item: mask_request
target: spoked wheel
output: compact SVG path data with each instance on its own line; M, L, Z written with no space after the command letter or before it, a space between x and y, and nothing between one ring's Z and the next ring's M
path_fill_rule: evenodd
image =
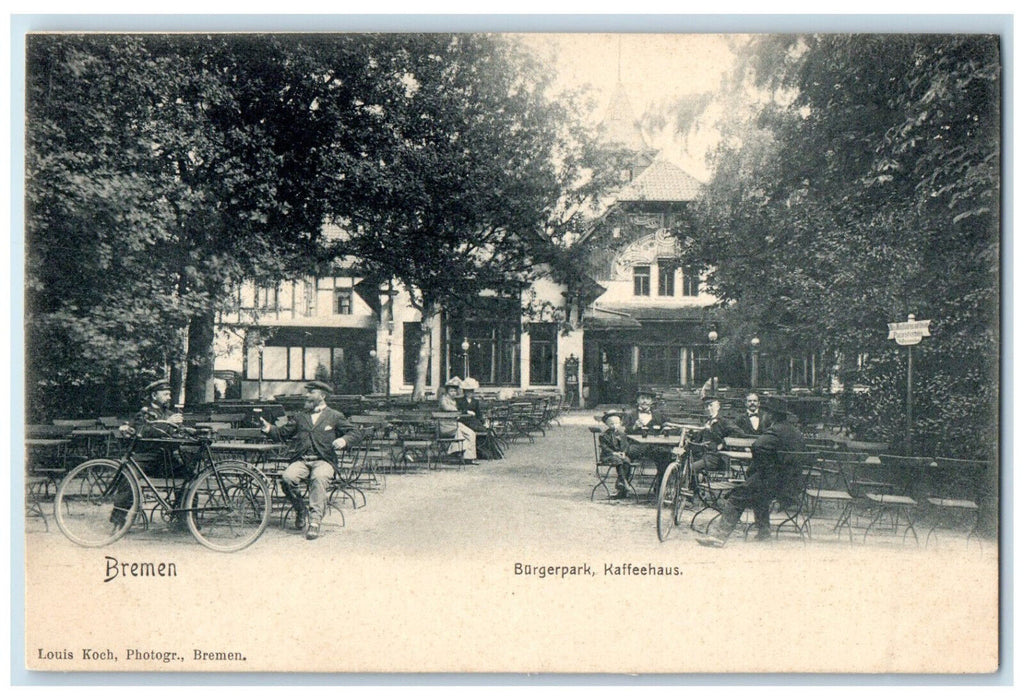
M187 522L194 537L203 545L216 551L231 552L240 550L250 545L259 538L268 525L271 511L271 492L269 484L259 472L242 462L226 462L203 470L191 484L185 502L188 513Z
M55 499L55 518L60 529L72 542L87 547L98 547L108 545L125 535L139 513L141 498L138 482L129 470L113 460L97 459L84 462L67 474L58 487Z
M684 498L681 492L681 481L682 471L678 462L672 462L665 469L657 491L657 532L659 541L667 540L672 530L678 523L678 514L681 509Z

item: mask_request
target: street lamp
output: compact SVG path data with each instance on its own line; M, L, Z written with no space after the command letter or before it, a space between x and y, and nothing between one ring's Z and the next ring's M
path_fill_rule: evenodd
M469 363L468 352L470 345L467 338L464 337L461 347L463 353L464 365L463 379L466 379L469 375L469 371L468 367Z
M751 350L751 388L756 390L758 385L759 352L760 339L755 336L750 340Z
M717 347L716 343L719 337L716 330L712 329L707 336L711 345L712 359L712 385L711 390L713 394L717 394Z
M378 354L375 348L370 348L369 355L371 359L372 384L373 384L371 391L375 393L378 391L378 381L377 362L376 362Z
M392 344L394 328L394 320L390 315L387 324L388 337L387 338L386 373L385 386L386 403L390 406L391 365L392 349Z

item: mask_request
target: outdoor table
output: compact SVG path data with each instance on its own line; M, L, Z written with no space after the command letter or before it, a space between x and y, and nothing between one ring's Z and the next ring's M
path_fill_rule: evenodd
M117 431L109 428L81 428L73 430L71 434L73 438L83 439L85 446L85 452L88 457L109 457L111 442Z
M251 462L254 467L262 473L267 469L268 455L276 455L284 445L277 443L250 443L238 441L222 441L210 443L211 452L231 453L242 454L246 460Z

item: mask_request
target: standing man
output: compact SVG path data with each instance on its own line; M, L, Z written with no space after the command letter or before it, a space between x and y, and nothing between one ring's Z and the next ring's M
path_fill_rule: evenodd
M737 426L744 434L751 435L762 435L771 423L771 419L765 413L761 411L759 398L757 393L751 392L746 395L745 400L745 412L736 422Z
M704 546L723 547L746 508L753 509L758 542L769 540L771 535L769 512L771 501L778 495L785 493L792 481L790 471L798 467L789 463L785 453L804 452L805 445L801 434L791 422L784 400L776 397L768 397L765 401L765 407L771 415L772 423L752 445L753 459L745 481L732 490L727 497L721 516L707 535L697 537L698 543Z
M306 384L304 412L294 416L283 426L273 426L261 417L262 429L269 437L288 442L288 458L291 462L281 476L282 489L296 510L295 528L306 530L306 539L313 540L319 536L327 499L327 486L334 473L334 452L357 445L363 439L363 433L350 424L345 415L327 406L325 399L333 391L330 385L321 381L313 381ZM309 481L309 512L298 491L299 483Z

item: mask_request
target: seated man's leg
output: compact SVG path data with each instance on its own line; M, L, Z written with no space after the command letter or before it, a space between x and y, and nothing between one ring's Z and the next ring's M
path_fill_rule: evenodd
M291 503L296 513L296 528L301 529L305 527L307 520L306 506L299 493L299 484L307 479L310 475L310 468L303 461L297 461L288 465L280 477L282 490Z
M318 528L324 516L327 499L327 486L334 473L333 465L323 460L312 461L308 466L309 470L309 495L310 527L316 524Z
M748 508L754 508L763 498L763 489L757 484L745 483L737 486L726 497L725 503L719 518L711 529L710 534L724 541L729 537L736 526L744 510Z
M768 492L762 492L760 498L756 499L752 507L754 514L755 524L757 532L756 538L759 540L767 540L771 538L770 508L772 497Z

